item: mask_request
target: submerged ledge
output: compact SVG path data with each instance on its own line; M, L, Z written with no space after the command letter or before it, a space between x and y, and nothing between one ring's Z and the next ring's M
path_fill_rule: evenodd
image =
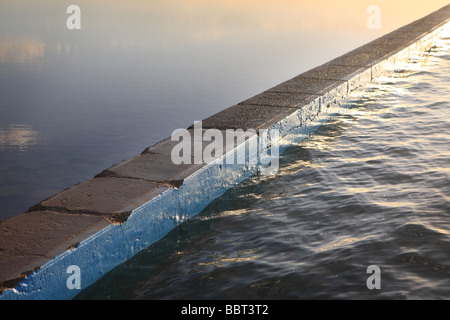
M162 238L170 231L185 220L199 213L213 200L241 181L259 172L260 167L251 162L243 164L228 164L223 160L231 153L245 151L246 143L233 141L224 143L221 157L209 163L199 162L177 165L171 161L171 151L178 142L171 141L170 137L144 150L142 154L112 166L91 179L67 189L35 205L26 213L0 221L0 300L29 299L71 299L115 267ZM228 129L259 130L263 129L276 130L280 133L280 154L291 144L303 139L325 121L344 108L349 93L383 74L387 67L408 60L411 53L429 49L439 34L446 28L450 28L450 4L435 12L320 66L280 84L206 119L202 123L202 130L216 129L225 134ZM80 269L81 288L69 288L68 282L70 266L76 265ZM196 140L193 127L189 127L193 144L197 142L204 149L208 144ZM247 141L258 141L262 137L256 134L248 137ZM279 137L269 136L268 141Z

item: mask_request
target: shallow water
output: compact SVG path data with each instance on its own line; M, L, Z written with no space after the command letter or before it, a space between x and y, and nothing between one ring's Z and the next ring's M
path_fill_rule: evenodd
M282 155L280 173L271 177L255 177L240 184L216 200L199 215L184 223L160 241L117 268L76 297L82 299L450 299L450 101L450 38L446 37L429 53L420 55L401 68L395 69L362 90L354 93L347 110L323 126L308 139L290 148ZM367 267L377 265L381 270L381 290L368 290L366 283L368 278Z

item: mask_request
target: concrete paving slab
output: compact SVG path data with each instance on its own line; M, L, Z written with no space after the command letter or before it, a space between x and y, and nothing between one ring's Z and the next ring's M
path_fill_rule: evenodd
M409 38L405 37L397 37L394 35L389 34L374 40L370 42L358 49L362 51L366 49L370 50L370 48L375 47L390 47L393 49L399 48L397 49L400 50L406 47L412 42Z
M144 204L168 188L163 185L143 180L111 177L91 179L65 190L33 207L28 211L41 211L46 210L66 213L83 214L87 214L103 216L112 223L123 223L129 216L132 211Z
M166 153L145 153L136 157L125 160L105 170L96 177L117 177L137 179L141 179L166 185L171 188L179 188L185 179L190 175L201 168L205 164L194 164L194 152L191 153L191 162L187 164L174 164L171 158L171 149ZM175 142L169 145L175 146Z
M329 65L350 66L366 68L381 60L388 55L387 53L376 51L378 50L369 50L366 52L362 51L360 47L331 61L327 64Z
M439 25L443 24L449 19L449 15L448 14L442 15L435 15L428 18L420 19L420 20L416 22L416 27L420 27L422 31L429 32L439 27Z
M293 81L289 84L287 84L283 87L276 87L276 89L270 90L257 95L238 104L241 105L269 106L278 107L282 107L297 108L302 106L313 100L317 99L318 95L315 94L295 92L295 89L300 92L299 84L296 89Z
M402 49L406 47L406 44L410 42L409 41L405 41L404 45L399 44L398 41L390 39L384 39L384 41L381 41L377 43L370 43L354 50L353 52L362 52L373 53L378 54L382 56L389 54L394 54L398 52Z
M0 221L0 292L10 288L14 288L15 284L35 269L37 269L54 257L77 245L77 243L94 234L100 230L110 225L108 221L102 217L94 216L65 214L46 211L40 211L36 212L31 212Z
M123 161L113 166L96 176L97 178L106 177L116 177L136 179L140 179L168 186L170 188L180 188L184 180L209 163L213 159L217 159L233 149L237 147L239 137L246 135L246 133L236 132L233 134L234 140L227 136L226 130L221 130L215 125L211 125L210 119L198 126L194 125L187 129L178 131L180 136L169 137L148 148L140 155ZM185 142L187 139L190 147L189 155L185 158L180 154L180 144ZM213 155L208 154L204 155L205 149L210 146L213 141L215 142L213 150ZM183 158L183 161L173 159L172 152L179 159ZM216 141L216 137L221 138L221 141ZM230 127L226 129L242 129ZM217 129L213 133L211 129ZM183 152L186 151L183 145ZM202 127L206 125L206 129Z
M355 75L363 71L365 68L358 66L346 66L325 64L320 66L319 66L299 75L298 78L314 78L332 80L347 80L351 78Z
M241 129L245 130L252 129L258 130L267 128L271 125L295 112L296 108L253 105L239 104L241 105L236 105L220 112L204 120L203 125L204 128L215 128L223 130L230 129Z
M186 130L181 131L180 134L184 135L186 131L187 131L190 137L191 151L191 157L192 163L201 164L196 161L196 144L198 145L198 149L202 151L211 144L213 137L210 137L212 133L216 133L226 137L226 129L224 130L218 128L210 127L204 120L197 125L192 125ZM158 156L166 156L171 154L175 146L181 141L179 140L172 141L173 138L169 137L146 149L142 154L152 154ZM223 150L230 150L230 148L236 147L236 141L222 139L221 148L217 143L217 152L222 154ZM237 128L226 128L229 129L239 129ZM238 137L239 133L235 136ZM173 160L171 159L167 161Z
M321 95L345 83L345 81L341 80L333 80L317 78L311 78L299 76L292 79L274 87L266 91L268 92L273 93L280 92L284 92L300 94L307 96L308 95L315 95L313 96Z

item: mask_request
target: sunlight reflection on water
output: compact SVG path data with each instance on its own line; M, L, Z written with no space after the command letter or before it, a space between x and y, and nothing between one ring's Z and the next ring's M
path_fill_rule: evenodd
M15 149L22 152L27 150L31 146L37 144L39 141L39 137L38 132L32 129L31 125L9 125L8 127L4 128L0 126L0 150L4 149L8 150L11 149Z

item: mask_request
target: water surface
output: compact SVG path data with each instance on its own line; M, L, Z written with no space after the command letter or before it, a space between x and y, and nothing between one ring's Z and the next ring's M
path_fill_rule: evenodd
M369 30L366 25L368 7L372 1L288 0L267 1L243 0L126 0L71 1L65 0L0 0L0 219L22 213L38 202L68 187L92 177L106 168L124 159L141 153L145 148L170 135L175 129L188 127L194 123L321 64L444 6L447 1L437 0L416 3L412 6L410 2L378 0L382 21L380 30ZM75 2L81 9L81 30L67 30L67 7Z
M184 223L160 241L117 268L79 295L81 299L450 299L450 106L450 38L447 34L431 52L413 56L411 62L393 70L353 95L346 112L335 117L306 140L290 148L282 155L280 173L271 177L255 177L240 184L216 200L199 215ZM367 267L377 265L381 270L381 290L369 290L366 285Z

